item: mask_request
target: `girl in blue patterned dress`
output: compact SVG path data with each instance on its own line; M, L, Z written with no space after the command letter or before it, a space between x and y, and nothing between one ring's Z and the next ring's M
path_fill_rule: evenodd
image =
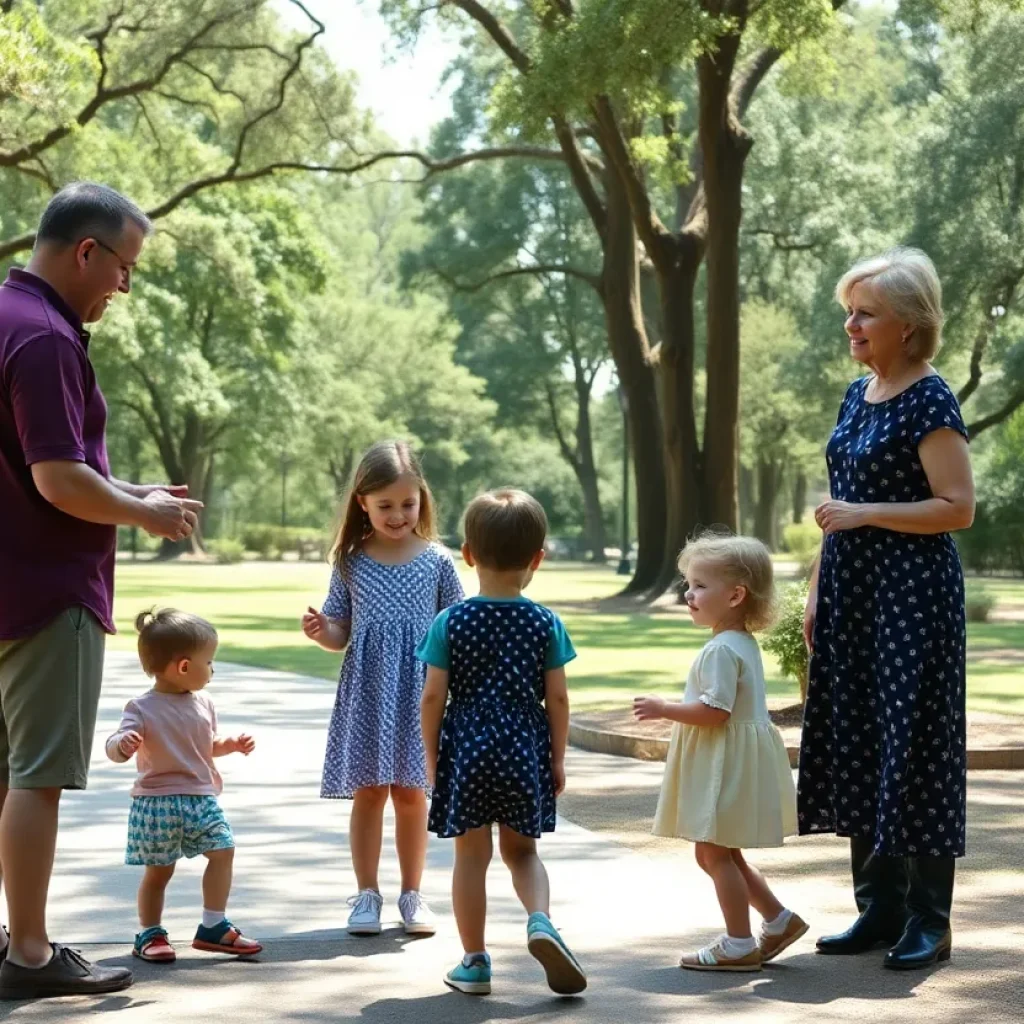
M404 442L384 442L374 445L359 462L332 555L333 566L328 597L321 611L310 608L301 621L305 634L329 652L346 650L329 730L321 797L353 800L349 836L358 893L350 899L349 934L372 935L380 933L382 900L378 880L384 808L390 794L396 817L396 846L402 876L398 907L407 934L433 935L433 916L419 894L426 853L427 776L418 709L425 672L414 653L438 612L460 600L464 594L449 551L436 542L432 496L413 453Z
M798 781L799 828L802 835L831 832L850 838L852 875L859 916L847 932L818 939L820 954L857 955L881 944L892 946L883 963L892 970L924 967L950 958L950 915L956 859L964 855L966 805L965 624L963 574L951 532L970 526L974 511L974 493L966 430L954 393L928 362L938 349L942 319L940 283L930 259L919 250L899 249L853 267L838 284L852 357L873 372L850 385L826 451L831 495L815 512L824 535L820 561L812 575L804 632L811 652Z
M550 987L559 994L576 994L586 987L586 976L549 919L549 882L536 848L536 838L555 829L555 798L564 788L569 711L564 665L576 655L558 615L521 594L543 559L547 520L540 503L522 491L503 490L476 497L466 511L464 560L476 568L481 593L439 614L416 654L429 666L421 709L429 778L434 786L428 828L441 837L455 837L453 907L465 956L444 978L449 987L472 995L491 992L491 963L485 947L486 874L492 855L492 826L498 823L500 852L512 875L515 890L528 913L527 938L529 952L543 965Z

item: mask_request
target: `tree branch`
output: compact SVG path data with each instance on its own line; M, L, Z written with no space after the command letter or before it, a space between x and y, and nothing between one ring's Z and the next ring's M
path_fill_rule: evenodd
M94 93L70 123L56 126L43 136L15 150L0 153L0 167L16 167L55 145L76 130L90 123L104 106L112 102L147 92L158 86L176 65L184 63L186 57L197 49L214 30L237 19L255 14L262 4L260 0L250 0L238 7L211 18L163 60L149 77L111 88L106 85L108 71L105 46L107 37L116 26L117 20L123 12L119 11L112 14L103 28L97 30L89 38L95 43L100 69Z
M429 269L456 291L467 293L475 293L497 282L523 276L540 276L550 274L561 274L573 277L588 284L600 295L602 286L599 276L575 267L555 264L539 264L531 266L518 267L498 272L474 283L460 282L435 264Z
M782 57L783 51L774 47L763 47L750 61L740 73L730 92L729 102L737 117L742 120L757 88L774 65Z
M189 182L158 205L147 211L149 219L155 221L166 216L187 200L202 191L226 184L243 183L269 177L281 173L316 173L353 175L386 161L395 160L414 160L426 168L426 174L414 183L421 183L436 174L455 169L476 162L507 158L518 158L564 162L565 154L559 150L523 146L486 148L444 159L435 159L416 151L387 151L375 154L351 165L316 164L297 161L279 161L246 171L229 168L222 172ZM35 239L34 233L26 233L20 236L0 242L0 260L19 252L31 249ZM601 162L583 154L587 166L602 167Z
M805 251L812 250L820 244L816 241L797 241L789 239L784 233L765 228L753 228L743 233L752 236L766 236L771 238L776 249L787 252L794 251Z
M607 229L607 212L597 190L591 171L592 166L598 173L604 172L603 164L584 152L580 146L576 133L564 117L559 115L552 118L555 133L568 166L575 187L599 236L604 239Z
M979 386L983 375L982 366L984 355L996 325L996 319L992 314L991 309L995 304L993 301L989 307L984 320L975 337L971 353L969 377L957 394L957 399L961 406L972 396Z
M984 320L975 337L971 355L969 377L957 395L958 401L962 406L979 387L983 375L982 364L984 355L1001 316L1005 314L1013 304L1016 290L1024 278L1024 266L1009 271L1004 279L985 299L982 304ZM1002 307L1001 313L996 316L995 311L997 307Z
M531 65L529 58L521 48L511 32L497 16L477 0L451 0L451 2L479 24L516 67L519 71L525 74L529 72Z
M1001 407L993 413L967 425L968 436L972 441L982 432L1004 421L1024 404L1024 388L1021 388Z
M595 102L594 110L600 129L600 140L602 147L625 186L637 232L651 259L657 263L665 259L665 242L670 234L655 213L639 168L634 161L610 99L607 95L600 95Z
M246 141L250 133L263 121L281 110L284 104L289 81L299 72L305 53L326 30L325 25L310 14L299 0L291 0L295 5L304 11L314 24L314 30L297 45L287 69L278 83L277 94L273 102L261 112L244 124L238 138L231 170L237 170L241 165L244 158Z
M565 459L575 468L577 464L578 453L569 444L563 432L558 414L558 404L550 380L545 379L545 394L553 429L560 449Z

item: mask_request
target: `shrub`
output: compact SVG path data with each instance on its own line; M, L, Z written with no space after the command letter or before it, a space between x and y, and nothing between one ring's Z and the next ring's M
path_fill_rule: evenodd
M822 536L820 528L813 521L796 524L788 524L783 529L783 550L797 556L802 555L808 551L816 552L820 549Z
M136 551L140 554L157 552L160 548L162 543L160 538L151 536L139 527L136 531ZM130 552L132 548L131 539L131 527L117 527L117 538L118 552Z
M279 528L271 525L261 524L248 524L241 529L239 540L246 550L251 551L264 559L271 558L277 549L276 534Z
M969 529L953 534L960 553L961 560L968 571L980 573L1007 571L1016 574L1024 574L1024 518L1017 508L990 506L982 502L977 505L974 523Z
M211 540L206 543L207 550L214 556L218 564L236 564L243 560L245 548L242 542L238 540L225 538Z
M764 649L778 658L783 675L797 679L799 684L802 702L806 699L808 660L808 654L803 635L803 626L808 588L807 582L797 582L786 587L779 602L779 615L775 625L764 638L762 645Z
M808 523L790 524L783 528L783 547L799 564L803 575L808 576L814 560L821 548L822 536L820 528L813 522Z
M240 539L246 550L252 551L264 560L280 560L285 553L295 553L301 560L320 560L325 558L331 541L321 529L306 527L283 527L270 524L248 524L240 530Z
M969 581L966 586L965 600L967 621L973 623L986 623L996 603L996 596L983 585L974 581Z

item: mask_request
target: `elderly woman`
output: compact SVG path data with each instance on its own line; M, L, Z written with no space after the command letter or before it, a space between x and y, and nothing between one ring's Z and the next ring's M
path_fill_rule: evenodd
M940 285L932 261L919 250L901 248L854 266L839 282L835 295L848 314L845 324L852 357L871 371L848 388L827 451L831 498L815 511L824 536L807 603L804 634L812 653L799 768L799 826L801 834L832 832L850 839L854 893L860 916L846 932L817 940L818 953L857 954L883 944L891 947L883 963L893 969L919 968L950 958L950 918L955 860L965 853L966 744L965 739L965 616L962 568L950 533L972 524L975 503L966 432L955 395L929 363L939 347L942 318Z

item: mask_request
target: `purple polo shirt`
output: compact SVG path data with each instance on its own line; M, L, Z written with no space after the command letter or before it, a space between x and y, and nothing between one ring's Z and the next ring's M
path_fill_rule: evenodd
M111 613L116 545L116 527L85 522L60 511L40 496L29 468L36 463L54 460L82 461L107 478L110 474L105 441L107 408L88 357L89 336L78 317L50 285L34 275L12 268L0 291L0 605L0 641L23 638L41 630L61 612L78 604L90 610L108 632L114 632Z

